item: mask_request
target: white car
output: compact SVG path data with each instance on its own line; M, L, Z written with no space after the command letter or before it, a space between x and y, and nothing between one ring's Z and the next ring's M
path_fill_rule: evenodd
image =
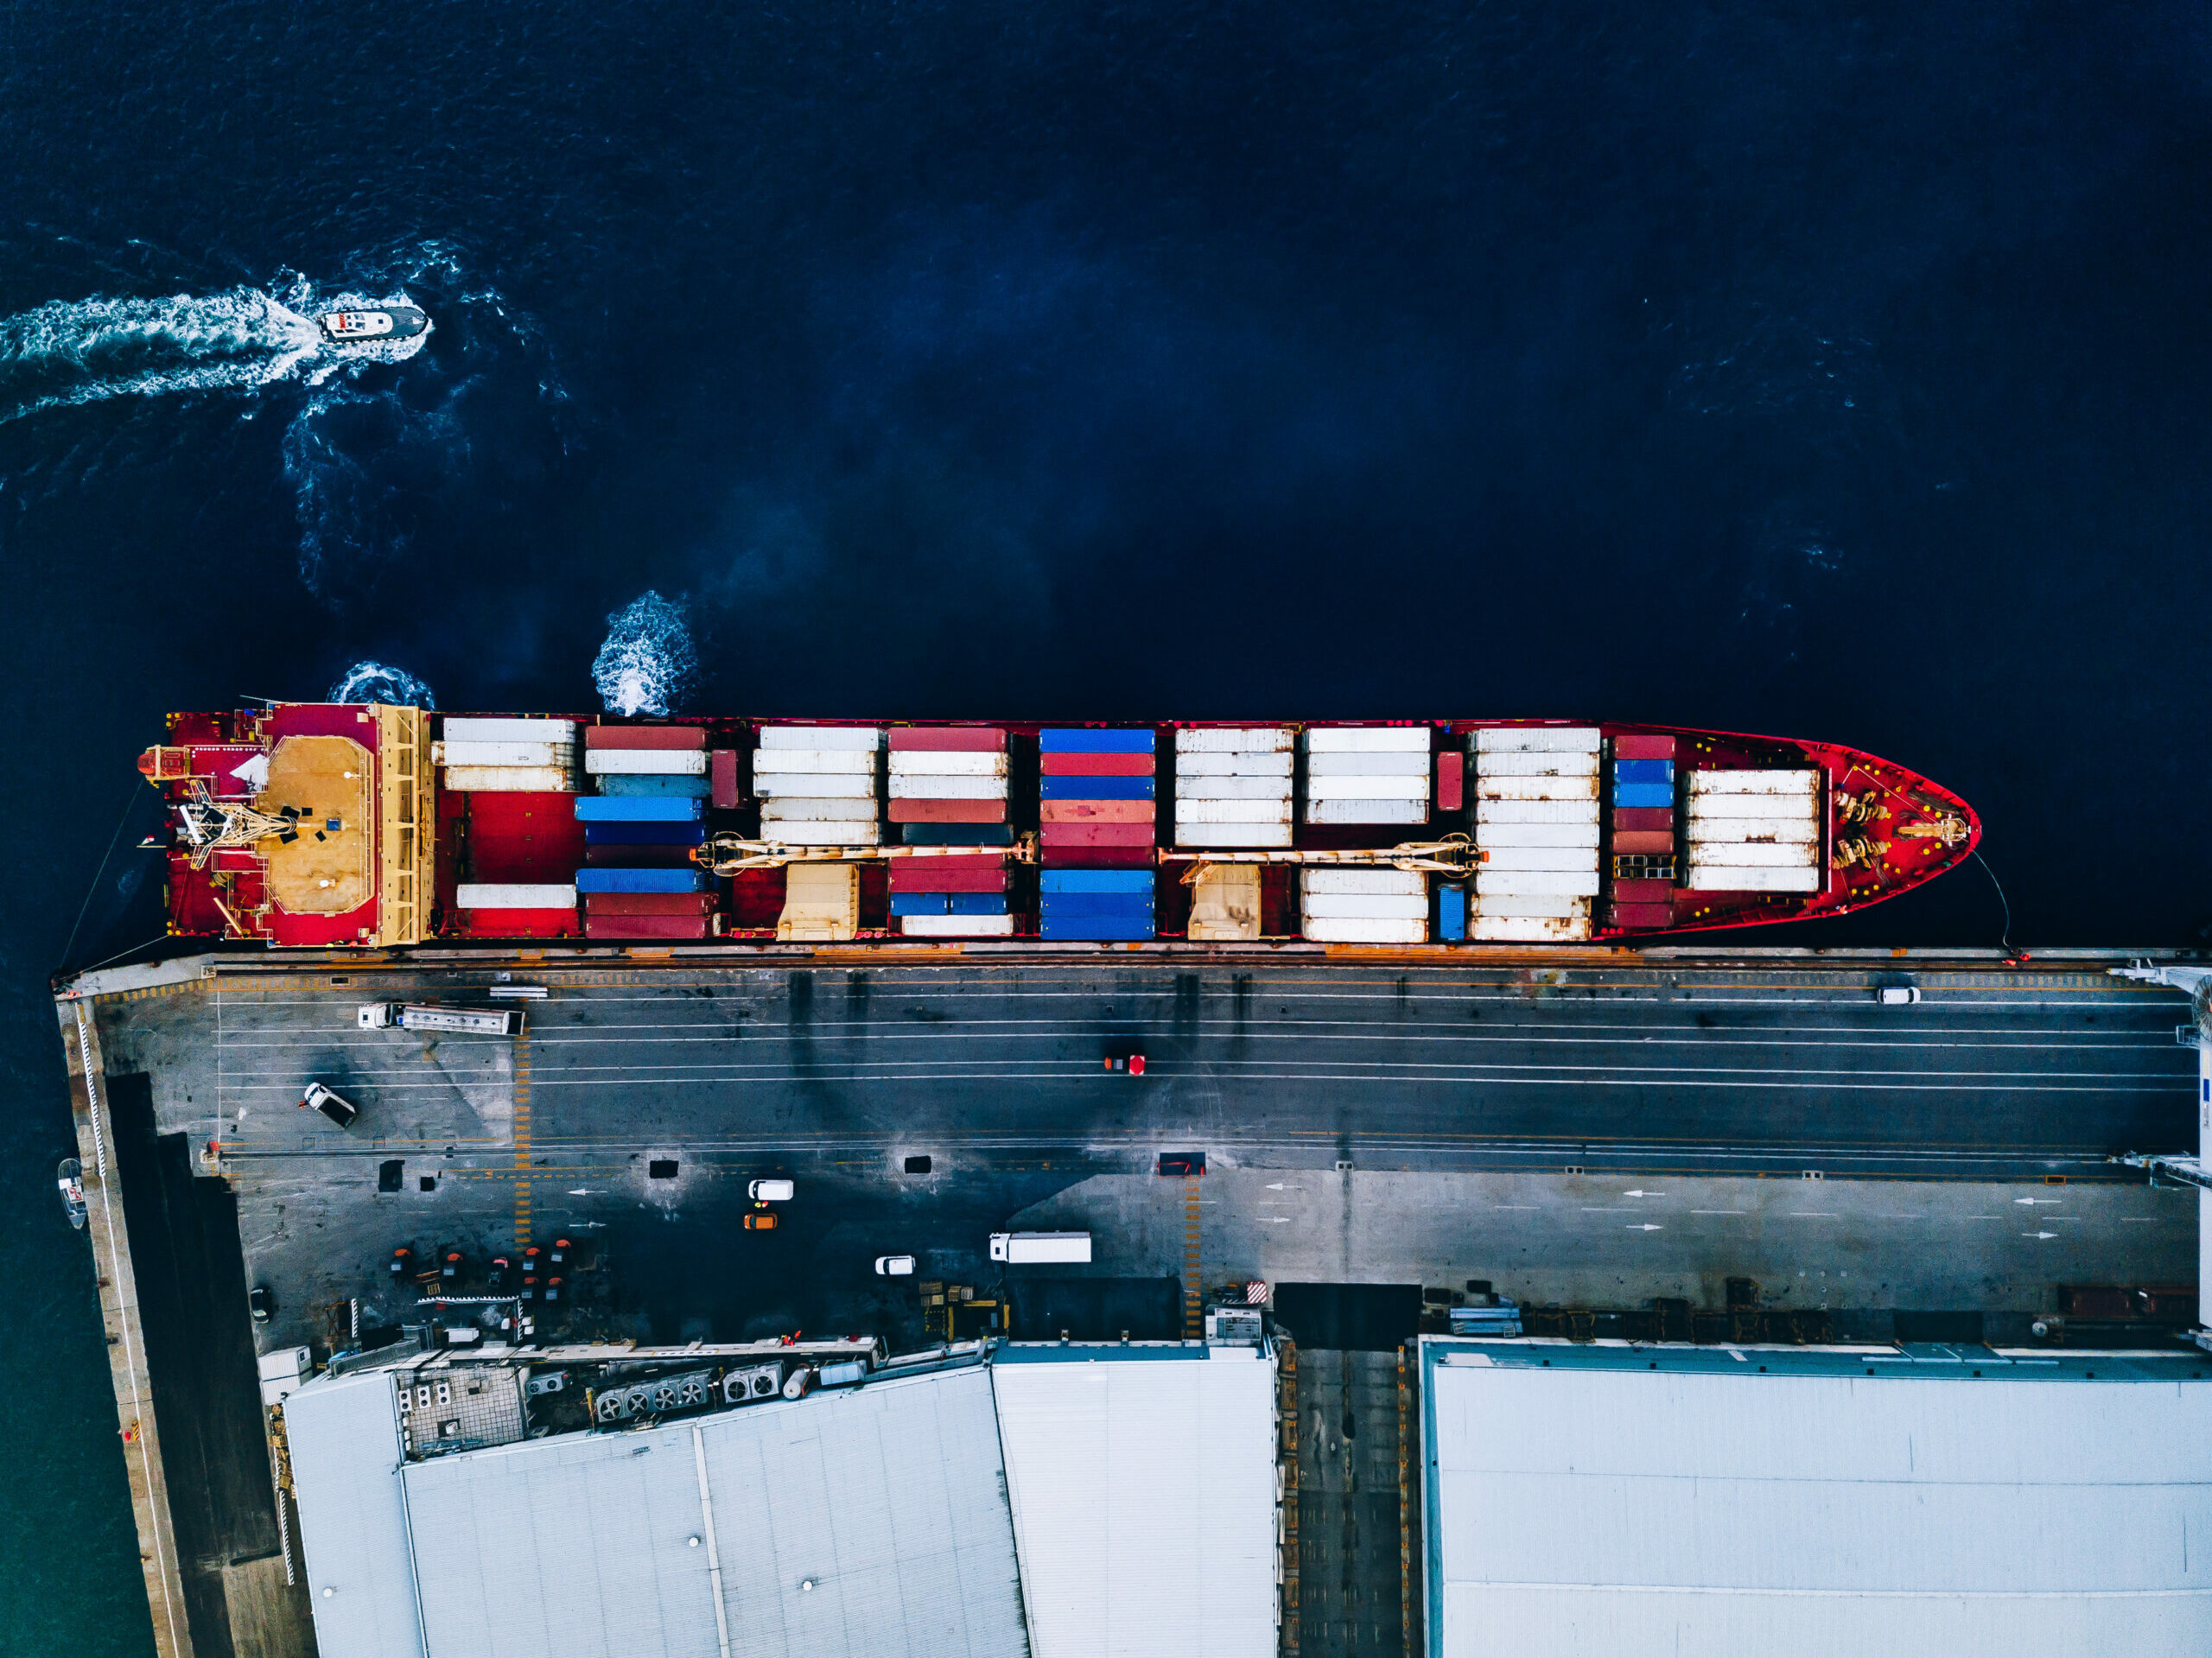
M321 1082L309 1082L300 1103L301 1109L314 1109L342 1128L349 1127L359 1114L356 1107Z
M757 1203L785 1202L792 1200L795 1190L794 1182L787 1178L761 1178L753 1180L747 1187L749 1198Z
M1885 986L1878 990L1878 1000L1881 1006L1898 1006L1916 1004L1922 1001L1922 991L1916 987Z
M874 1269L878 1275L893 1276L912 1275L916 1270L916 1261L914 1256L905 1255L876 1257Z

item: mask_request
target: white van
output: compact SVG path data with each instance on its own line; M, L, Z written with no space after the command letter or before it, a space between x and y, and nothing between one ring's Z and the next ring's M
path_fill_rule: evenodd
M795 1191L795 1182L787 1178L760 1178L751 1181L747 1189L749 1197L756 1203L785 1202L792 1201Z

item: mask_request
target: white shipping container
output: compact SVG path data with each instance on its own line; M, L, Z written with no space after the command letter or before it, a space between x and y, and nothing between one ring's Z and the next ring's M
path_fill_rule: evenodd
M1176 778L1175 793L1179 800L1241 800L1290 802L1292 791L1287 777L1241 777L1211 775L1185 776Z
M1427 896L1399 896L1382 894L1332 894L1306 893L1301 899L1301 912L1309 923L1318 918L1425 919L1429 912Z
M1306 746L1309 756L1329 753L1428 753L1432 746L1431 729L1425 726L1389 727L1314 727L1306 733Z
M1710 793L1792 795L1815 796L1823 774L1820 771L1802 769L1777 770L1724 769L1692 771L1686 773L1688 792L1693 797Z
M442 776L444 788L461 792L578 792L579 778L574 769L557 766L536 767L448 767Z
M899 918L899 931L909 937L1012 937L1014 919L1010 914L992 915L912 915Z
M1477 894L1471 903L1470 915L1521 918L1587 918L1592 912L1592 899L1588 897L1532 895L1483 897Z
M1483 753L1477 757L1477 772L1483 777L1533 776L1549 775L1594 778L1598 774L1599 756L1593 753L1567 753L1553 751Z
M1745 795L1702 795L1691 799L1684 815L1690 823L1720 820L1814 823L1819 816L1819 803L1813 798Z
M874 801L864 797L844 797L781 795L762 797L761 812L764 820L847 820L875 818Z
M1695 891L1819 892L1827 885L1827 873L1816 867L1777 868L1693 865L1687 873L1686 886Z
M1343 918L1319 918L1302 926L1303 936L1311 941L1326 943L1390 944L1426 943L1427 935L1427 920L1395 920Z
M1692 844L1817 844L1821 837L1819 825L1811 819L1795 820L1745 817L1692 820L1686 827L1686 839Z
M1386 867L1377 868L1314 866L1303 869L1300 883L1304 894L1427 896L1427 873Z
M1427 823L1428 810L1427 800L1400 801L1340 799L1308 802L1304 818L1309 825L1415 825Z
M578 902L575 885L461 883L456 887L456 907L467 910L538 910L574 909Z
M1002 800L1007 797L1007 783L1004 776L949 775L925 776L906 773L893 775L888 785L892 798L913 799L960 799Z
M1599 820L1598 803L1593 796L1585 800L1569 801L1519 800L1478 800L1476 804L1476 823L1487 833L1487 826L1513 824L1598 824Z
M1596 847L1498 846L1492 843L1485 848L1488 856L1480 867L1491 870L1595 870L1598 867Z
M1379 753L1319 753L1308 756L1307 772L1309 778L1350 778L1363 776L1406 776L1427 773L1432 768L1427 754L1393 751Z
M585 750L585 771L593 775L676 775L704 776L707 771L708 756L705 751L600 749Z
M1204 776L1290 778L1294 756L1287 751L1258 753L1237 753L1205 752L1176 755L1175 769L1178 780Z
M1430 778L1425 774L1409 776L1309 777L1306 791L1309 801L1339 800L1426 800L1429 797Z
M765 726L760 731L758 746L763 749L793 749L808 751L849 750L878 750L883 747L883 731L877 727Z
M1173 837L1179 846L1199 848L1269 848L1291 847L1294 836L1290 823L1243 823L1209 824L1185 823L1178 819Z
M1470 918L1466 936L1470 941L1486 943L1577 943L1587 941L1591 935L1591 922L1587 916L1571 918L1506 917L1478 915Z
M1007 775L1008 758L1005 752L893 750L887 756L890 776L913 775L935 777L963 776L983 778L1003 778ZM778 770L791 769L779 765Z
M1585 777L1496 777L1482 775L1477 778L1474 787L1478 802L1497 800L1537 801L1588 801L1594 810L1599 781L1594 775Z
M843 801L873 800L877 795L877 782L872 776L844 773L755 774L753 791L765 800L774 797L791 797Z
M754 753L755 770L770 770L780 774L800 773L852 773L873 775L880 764L878 756L871 751L851 749L804 750L779 749Z
M1290 753L1294 742L1291 728L1280 727L1231 727L1183 728L1177 730L1175 746L1178 757L1204 753L1232 753L1247 754L1268 752Z
M1599 872L1594 869L1568 872L1510 870L1497 870L1485 866L1478 867L1474 878L1476 893L1482 898L1537 896L1571 897L1594 897L1602 888Z
M576 723L567 719L448 716L442 723L441 734L446 741L503 741L552 742L573 745L576 740Z
M1560 823L1495 823L1480 824L1477 845L1484 849L1511 848L1584 848L1594 854L1600 838L1600 827L1594 816L1584 822Z
M1691 845L1688 861L1693 868L1713 866L1782 867L1812 867L1816 861L1816 847L1811 843L1737 843Z
M874 846L880 843L880 827L874 821L844 820L795 820L763 821L763 837L799 846Z
M1175 804L1174 819L1178 824L1222 823L1291 823L1291 804L1287 797L1276 801L1182 799Z
M448 741L433 744L432 763L444 766L557 766L574 768L576 750L572 743L510 741Z
M1552 727L1479 727L1472 735L1477 753L1560 752L1598 753L1601 745L1601 732L1596 728Z

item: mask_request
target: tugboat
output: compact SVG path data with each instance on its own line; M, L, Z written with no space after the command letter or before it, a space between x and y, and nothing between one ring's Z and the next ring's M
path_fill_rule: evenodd
M418 308L400 304L341 311L321 314L317 320L327 338L339 345L372 344L407 340L422 334L429 327L427 314Z
M86 1226L87 1213L81 1180L81 1164L76 1158L61 1159L57 1170L57 1186L73 1226L80 1230Z

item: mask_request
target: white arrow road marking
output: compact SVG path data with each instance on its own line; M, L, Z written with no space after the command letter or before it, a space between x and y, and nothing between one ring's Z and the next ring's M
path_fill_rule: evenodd
M605 1195L605 1189L569 1189L565 1195L581 1196L588 1195Z
M1654 1223L1648 1223L1638 1225L1630 1225L1624 1229L1647 1232L1664 1229L1662 1226Z
M1639 1189L1632 1189L1626 1191L1622 1195L1630 1198L1640 1198L1647 1197L1656 1197L1664 1196L1663 1192L1655 1191L1648 1191Z
M2044 1240L2056 1238L2062 1235L2045 1230L2031 1233L2024 1233L2020 1236Z

